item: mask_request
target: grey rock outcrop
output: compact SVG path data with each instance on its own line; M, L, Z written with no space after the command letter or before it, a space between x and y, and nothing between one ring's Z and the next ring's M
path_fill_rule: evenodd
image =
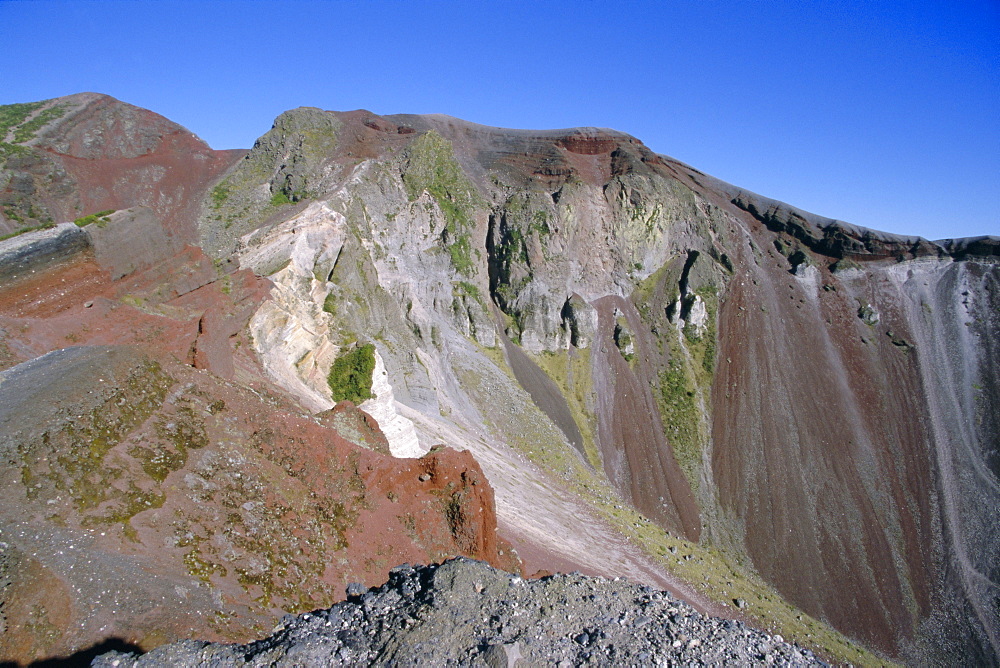
M380 588L348 587L349 599L328 609L288 618L270 637L244 645L223 645L190 640L162 646L142 656L114 651L96 658L95 668L148 668L174 666L458 666L582 666L751 665L802 666L825 665L810 652L784 642L781 637L750 629L740 622L703 616L668 594L620 580L610 580L571 574L526 581L473 560L458 558L438 566L398 567Z
M82 229L71 223L66 223L51 228L28 232L0 242L0 282L9 282L17 280L70 258L90 247L89 237Z

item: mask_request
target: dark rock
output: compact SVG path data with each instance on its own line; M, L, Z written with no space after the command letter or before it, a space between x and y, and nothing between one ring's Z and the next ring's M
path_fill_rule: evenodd
M31 232L0 242L0 284L13 282L35 272L40 272L76 256L90 247L89 239L83 230L72 224L64 224L51 229Z
M522 665L579 665L592 661L607 665L695 664L742 665L762 661L765 653L776 663L787 666L822 665L811 653L729 621L704 617L666 593L653 593L629 582L574 575L515 583L511 576L481 562L460 558L441 565L394 570L389 582L364 594L365 603L354 597L321 614L303 614L267 639L240 646L187 641L163 646L143 656L118 652L97 657L94 666L129 668L156 666L265 666L326 665L332 661L382 666L473 665L506 668ZM430 597L399 604L404 585L427 582ZM646 631L636 634L634 625L614 626L601 625L608 615L635 618ZM516 614L521 610L542 610L548 610L543 616ZM685 613L672 620L672 611L681 608ZM332 619L343 620L340 625L330 625ZM373 612L361 614L366 606Z

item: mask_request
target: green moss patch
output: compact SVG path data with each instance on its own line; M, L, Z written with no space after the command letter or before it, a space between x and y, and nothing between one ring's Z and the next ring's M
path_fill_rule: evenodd
M211 208L217 209L221 208L227 201L231 193L231 187L226 181L212 188L210 192Z
M481 295L478 287L470 282L464 281L453 283L453 294L456 296L464 296L469 297L477 301L481 301Z
M82 227L92 224L96 224L98 227L102 227L107 224L110 220L109 216L115 212L115 210L106 210L78 218L74 222L77 226Z
M355 348L341 355L334 361L328 376L328 382L334 401L348 400L356 404L373 397L371 390L372 384L372 375L375 367L374 344L366 344Z
M703 453L709 442L708 424L710 416L702 414L709 411L716 350L716 324L718 299L713 288L702 288L695 292L705 302L708 318L705 330L698 335L692 325L686 325L680 337L670 330L663 336L669 355L666 368L659 373L659 391L656 396L665 432L678 462L696 495L699 491L703 461Z
M482 200L475 187L468 179L455 157L452 145L435 131L429 131L416 139L410 147L408 161L403 174L403 180L410 201L414 201L425 191L435 200L445 219L445 227L442 233L442 241L456 270L460 273L469 276L475 273L470 233L474 228L474 211L482 205Z
M50 229L54 227L55 223L45 223L38 225L25 227L10 233L0 236L0 241L12 238L29 232L46 229ZM17 218L9 213L6 215L12 219L17 220Z
M667 369L660 373L660 391L657 398L664 429L678 463L695 492L699 489L702 447L705 440L700 412L696 394L697 390L689 365L685 364L675 343L671 348L678 353L671 357Z

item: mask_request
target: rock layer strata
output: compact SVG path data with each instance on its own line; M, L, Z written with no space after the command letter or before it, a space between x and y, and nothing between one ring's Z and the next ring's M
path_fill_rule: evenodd
M735 597L746 602L740 613L823 645L849 662L874 661L820 628L824 622L882 654L919 663L996 662L998 643L998 447L998 238L934 241L883 234L811 214L715 180L616 131L591 128L543 131L494 129L443 116L392 116L302 108L284 113L249 152L218 153L158 116L106 98L84 95L41 103L6 133L0 194L4 230L25 226L32 201L57 223L97 208L124 209L87 234L93 247L0 291L0 357L6 367L73 343L153 342L178 360L322 416L332 405L324 379L339 349L372 343L384 368L380 405L392 452L416 454L436 442L470 449L496 491L498 527L519 549L529 570L559 568L632 577L679 592L701 608L729 614ZM101 248L127 248L155 219L165 235L156 255L136 246L134 267Z

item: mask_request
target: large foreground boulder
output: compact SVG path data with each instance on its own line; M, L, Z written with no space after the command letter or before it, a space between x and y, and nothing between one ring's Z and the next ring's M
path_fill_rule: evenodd
M810 652L785 643L782 638L747 628L742 623L705 617L668 594L619 579L611 580L572 574L526 580L494 569L485 563L459 558L437 566L397 567L383 586L368 590L356 585L348 588L350 599L327 609L289 618L268 638L245 645L225 645L193 641L165 645L143 656L116 651L97 657L93 666L127 668L179 666L462 665L470 666L587 665L748 665L756 662L778 665L825 665Z

